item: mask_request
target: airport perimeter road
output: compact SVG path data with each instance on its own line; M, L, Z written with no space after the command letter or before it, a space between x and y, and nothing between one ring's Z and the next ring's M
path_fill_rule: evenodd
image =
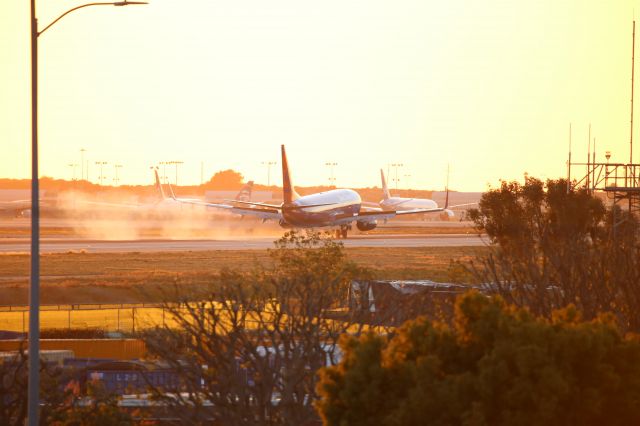
M274 247L273 238L269 237L254 238L206 240L138 240L116 241L72 239L41 239L41 252L46 253L74 251L83 251L92 253L103 252L154 252L177 251L230 250L238 250L251 249L262 250ZM419 235L354 236L342 241L346 247L459 247L468 246L481 246L486 244L486 240L474 235L439 234L441 235ZM27 253L29 249L29 239L8 239L0 243L0 253Z

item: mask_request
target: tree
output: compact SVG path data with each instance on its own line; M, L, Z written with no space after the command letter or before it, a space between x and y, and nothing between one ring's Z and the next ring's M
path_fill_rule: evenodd
M80 394L80 389L76 380L77 371L64 370L60 367L41 360L40 365L40 398L41 402L40 423L44 425L69 426L98 425L128 425L133 424L133 419L129 414L119 409L117 396L109 394L98 384L89 383L87 395ZM28 364L24 348L20 347L14 356L6 359L0 365L0 425L24 425L27 416Z
M478 284L484 285L486 289L500 294L510 303L529 307L534 313L550 317L553 310L570 304L576 305L587 318L595 318L600 312L613 312L623 329L640 331L640 266L638 226L634 217L628 213L616 212L617 218L626 217L625 223L612 232L611 219L614 213L606 210L601 200L592 196L583 189L568 189L566 180L548 180L545 185L539 180L530 177L524 185L502 182L501 187L484 193L477 209L469 213L479 230L487 234L493 244L488 255L480 258L470 266Z
M560 425L617 425L640 424L640 341L636 338L624 338L609 315L584 323L574 307L554 312L552 320L536 317L526 310L508 306L500 297L490 298L471 292L458 299L453 327L432 322L423 317L406 323L390 338L371 333L359 337L346 337L340 342L345 355L341 363L321 370L318 391L321 398L316 406L326 425L513 425L555 424Z
M168 302L165 307L172 315L166 326L148 333L145 338L149 352L169 364L183 380L179 388L153 389L156 397L168 404L184 423L195 424L214 422L227 425L262 424L308 424L317 419L312 403L315 399L316 371L322 366L336 364L338 355L337 340L346 331L358 334L362 327L344 307L351 279L365 273L347 260L342 245L316 233L301 234L291 231L276 243L276 248L270 252L274 264L270 269L258 268L248 275L229 271L221 273L208 289L206 298L199 296L196 302L183 293L179 304Z
M126 426L135 424L132 415L118 407L118 399L117 395L109 393L100 382L91 382L87 383L86 395L82 395L76 382L70 382L64 392L65 399L62 403L50 408L46 420L46 425L57 426Z
M218 189L233 190L242 188L244 178L242 174L231 169L216 172L210 180L204 186L209 189Z

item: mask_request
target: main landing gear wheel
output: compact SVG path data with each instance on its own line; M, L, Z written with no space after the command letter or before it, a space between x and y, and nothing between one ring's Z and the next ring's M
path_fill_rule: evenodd
M335 232L335 238L338 239L347 239L348 237L348 232L350 228L349 226L341 226L340 229L336 229Z

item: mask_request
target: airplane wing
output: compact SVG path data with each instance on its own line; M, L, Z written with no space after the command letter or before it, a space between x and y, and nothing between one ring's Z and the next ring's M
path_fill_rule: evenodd
M426 213L439 212L444 212L449 210L449 208L443 208L437 207L439 208L423 209L422 209L400 210L396 211L396 215L418 214Z
M233 213L242 215L246 215L255 216L260 218L264 220L274 220L278 221L283 218L281 211L277 209L268 207L264 208L260 207L250 207L234 206L230 206Z
M378 203L371 202L365 201L364 200L361 204L362 207L373 208L377 208L379 209L380 204Z
M0 209L16 209L27 208L31 207L31 200L29 199L27 200L18 200L6 201L0 202Z
M356 216L354 216L354 220L362 219L370 221L379 220L387 220L392 218L396 216L414 214L419 214L435 212L447 212L450 216L448 208L419 209L403 210L386 210L380 209L368 208L364 211L362 211Z
M259 202L254 202L238 200L223 200L232 203L238 204L242 204L252 206L265 207L269 207L274 209L278 209L282 206L278 205L271 204Z
M377 209L379 210L374 210L360 211L357 215L353 217L353 220L363 219L367 221L388 220L396 216L396 211L391 210L387 210Z
M0 211L21 210L28 210L32 208L31 199L25 199L21 200L1 201L0 204ZM55 200L50 198L40 198L39 201L40 206L49 206L55 204Z
M209 208L213 208L228 211L235 214L256 216L264 220L278 220L282 219L282 215L279 209L279 206L263 205L256 203L240 202L236 201L236 203L253 205L253 207L236 206L232 205L206 202L197 200L190 199L172 198L176 201L185 204L197 205Z
M115 203L96 201L79 200L77 202L78 204L96 206L119 208L125 207L128 208L140 208L144 207L144 204L126 203Z
M478 202L474 202L470 203L467 203L461 204L450 206L449 207L450 209L462 207L473 205L478 205Z

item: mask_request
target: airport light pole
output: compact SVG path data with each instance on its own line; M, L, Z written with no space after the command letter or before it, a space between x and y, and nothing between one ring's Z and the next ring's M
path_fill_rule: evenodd
M405 184L407 189L410 189L409 182L409 178L413 177L412 176L411 174L405 174L404 177L406 183Z
M39 332L40 320L39 316L40 304L40 240L39 178L38 143L38 37L69 13L85 7L106 5L117 6L124 6L138 4L146 4L146 2L134 1L101 2L89 3L72 8L62 14L48 25L42 31L38 31L38 23L36 15L36 0L30 0L30 7L31 71L31 127L32 138L31 145L32 150L31 155L31 229L29 307L28 358L28 394L27 413L29 426L35 426L39 424L39 391L40 387L39 372L40 365L39 358L40 349L39 340Z
M177 188L178 184L178 166L184 164L184 162L182 161L172 160L174 161L165 162L165 164L174 165L175 165L175 185Z
M100 166L99 184L102 185L103 185L103 166L109 164L105 161L96 161L95 164Z
M338 165L338 163L336 162L327 162L326 161L325 166L328 166L330 169L329 186L335 186L335 182L336 180L334 174L334 167Z
M86 149L82 148L80 149L81 157L81 176L80 180L84 180L85 172L84 174L85 167L84 158L84 154L86 151Z
M158 165L162 165L163 167L162 183L167 183L166 169L166 165L170 162L162 161L158 163L160 164Z
M68 165L72 170L72 179L70 180L75 181L76 179L76 175L75 175L77 164L75 163L69 163Z
M277 162L275 161L266 161L268 162L263 162L260 164L268 166L267 167L267 185L269 188L270 184L270 174L271 166L273 166L277 164Z
M397 191L398 187L398 168L402 167L405 165L401 163L394 163L390 166L395 168L395 188Z
M120 180L118 171L123 167L121 164L115 164L114 167L115 171L115 175L114 180L115 186L119 186L119 182Z

